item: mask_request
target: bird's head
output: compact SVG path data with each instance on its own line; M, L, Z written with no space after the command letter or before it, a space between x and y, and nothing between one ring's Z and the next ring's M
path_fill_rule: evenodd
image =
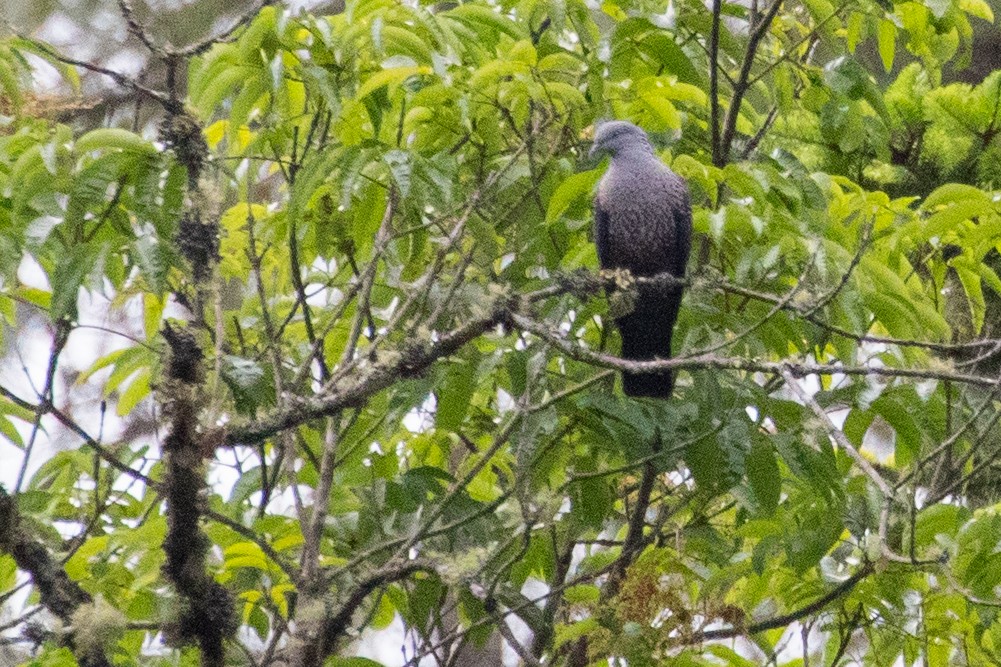
M646 132L632 123L625 121L608 121L600 124L596 128L592 147L589 154L592 159L597 158L604 154L609 154L614 158L622 153L637 151L648 154L653 154L653 150Z

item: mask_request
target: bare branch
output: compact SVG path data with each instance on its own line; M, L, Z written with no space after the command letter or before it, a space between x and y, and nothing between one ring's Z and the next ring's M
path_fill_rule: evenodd
M82 68L109 77L119 85L128 88L157 102L165 109L169 111L175 109L175 104L167 94L148 88L120 73L92 63L71 58L63 55L43 43L24 35L18 34L20 38L29 42L36 48L43 52L48 56L62 63Z
M765 12L756 24L750 26L750 33L741 68L723 124L722 135L720 139L718 151L714 152L714 165L721 167L729 162L733 142L736 132L736 127L743 99L750 85L750 76L759 44L766 34L782 3L782 0L772 0Z
M402 349L387 355L385 361L376 363L356 362L349 382L332 382L323 395L286 406L257 421L238 423L230 428L225 440L229 446L258 441L310 420L335 414L338 410L359 404L374 393L391 385L401 377L422 373L437 361L455 353L465 345L503 321L510 321L523 330L541 337L572 358L600 367L633 372L655 372L670 369L724 369L779 374L787 371L798 377L813 374L949 380L962 384L989 387L998 385L997 379L945 370L846 365L786 361L766 361L701 354L654 361L631 361L592 351L566 339L562 333L521 313L519 303L530 303L581 287L587 289L603 284L600 280L586 279L573 285L555 285L524 295L521 299L499 298L485 309L487 314L473 319L430 342L412 341ZM846 332L852 338L905 345L910 344L936 349L956 347L940 344L862 336ZM779 299L734 287L734 291L759 296L768 301ZM685 284L678 279L657 277L650 280L673 284ZM980 340L976 346L993 344Z
M128 26L130 32L149 50L153 53L161 57L166 57L170 49L169 44L165 47L161 47L157 45L142 23L136 17L130 0L118 0L119 9Z
M333 478L336 466L338 435L337 423L339 414L327 419L319 477L312 505L312 516L304 531L304 544L301 558L302 570L302 579L309 587L320 575L319 563L320 550L330 497L333 486Z
M855 462L877 487L885 498L892 499L894 495L893 490L869 462L855 447L848 439L842 430L838 429L824 409L803 388L789 370L783 370L782 374L786 381L787 386L797 395L802 403L811 409L821 422L828 434Z
M260 420L236 426L230 429L225 441L231 445L258 441L310 420L331 415L343 408L360 404L366 398L376 392L389 386L402 377L421 373L438 360L454 353L473 340L495 326L504 316L507 308L495 306L485 316L471 320L464 325L442 336L436 341L425 344L416 341L407 348L396 354L394 359L360 369L351 383L342 389L336 387L320 398L302 401L295 405L277 411L271 415Z
M530 667L543 667L541 662L516 638L507 623L503 618L497 618L496 623L498 630L508 644L523 661Z
M233 33L253 20L263 8L275 4L277 0L262 0L240 17L225 31L199 42L180 49L171 49L171 55L185 58L200 55L208 50L217 43L221 43L229 40Z
M813 374L820 375L877 376L895 378L899 377L946 380L977 386L992 387L999 383L996 379L982 376L929 369L918 369L881 366L853 366L787 361L771 362L732 357L719 357L712 355L703 355L652 361L630 361L606 354L594 352L565 339L562 333L523 315L512 313L510 317L517 327L539 336L558 348L570 357L596 366L638 373L651 373L671 369L723 369L778 374L787 371L795 377L803 377Z
M653 460L648 460L643 465L644 471L636 497L636 502L629 520L627 533L619 556L616 560L613 568L602 594L605 599L610 599L618 593L620 585L626 574L627 569L643 549L645 542L643 533L646 523L646 513L649 508L651 495L658 471ZM654 447L655 453L660 449L659 430L657 434L658 441Z
M356 585L344 603L335 611L328 616L323 616L322 620L308 636L300 637L298 643L293 647L292 664L296 667L309 667L323 664L324 658L332 653L338 640L345 634L353 615L369 595L378 588L406 578L417 572L436 572L431 564L424 561L410 561L401 563L390 563ZM325 605L322 601L315 600L311 603ZM323 613L321 609L312 611Z

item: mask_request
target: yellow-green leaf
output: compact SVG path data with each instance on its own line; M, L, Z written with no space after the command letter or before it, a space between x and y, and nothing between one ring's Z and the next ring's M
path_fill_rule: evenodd
M879 53L884 67L887 72L891 71L894 62L897 32L897 27L893 22L887 19L882 19L879 24L877 36L878 46Z
M601 175L602 171L596 169L575 174L567 178L556 190L550 199L547 209L546 218L547 224L553 222L563 215L574 201L585 196L589 196Z
M393 85L398 85L410 77L420 75L431 73L431 68L426 66L409 66L405 67L399 67L382 70L368 78L362 86L358 89L357 98L361 99L383 87Z
M75 151L80 154L96 150L115 149L148 153L156 153L156 148L151 143L135 133L127 130L116 128L101 128L88 132L75 141Z

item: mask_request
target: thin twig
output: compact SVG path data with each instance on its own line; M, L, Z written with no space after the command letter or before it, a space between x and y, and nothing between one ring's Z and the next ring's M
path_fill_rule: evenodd
M869 462L855 447L848 439L842 430L838 429L824 409L803 388L789 370L783 370L782 374L786 381L787 386L798 396L802 403L811 409L818 418L830 436L855 462L876 486L884 497L890 499L894 497L894 491Z
M25 447L14 490L15 495L21 491L29 464L34 445L41 428L41 420L48 410L48 406L52 405L54 401L54 383L59 357L68 340L72 327L67 320L56 322L56 329L51 346L44 384L39 396L39 403L35 408L35 415L32 429L28 442Z
M206 518L226 526L246 539L256 544L268 558L276 564L293 582L297 582L299 578L297 569L278 553L274 549L257 531L247 527L223 514L214 510L208 509L203 513Z
M170 46L164 47L159 46L148 32L145 27L136 17L130 0L118 0L119 9L128 26L130 32L137 38L153 53L163 58L167 56Z
M764 14L755 25L750 25L750 33L741 68L723 123L723 128L718 151L714 155L714 164L720 168L729 162L732 145L736 132L737 123L743 99L750 85L749 79L759 44L766 34L782 3L782 0L772 0Z
M721 17L722 0L712 0L712 22L710 36L709 56L710 76L711 130L712 157L714 166L720 167L724 166L724 159L722 154L720 118L720 108L718 75L720 66L719 59L719 36Z
M304 544L301 559L302 578L310 587L320 575L320 549L333 483L337 453L337 445L339 441L337 425L339 414L327 419L319 477L312 504L312 515L305 531Z
M693 634L690 639L686 638L685 644L698 644L706 641L726 639L747 635L752 635L769 630L785 627L799 620L810 616L821 611L833 602L846 595L854 589L856 585L874 571L872 564L866 562L850 577L822 597L811 603L795 611L758 622L746 627L739 627L702 631Z
M109 77L119 85L130 89L155 101L168 111L173 108L169 95L146 87L119 72L88 62L68 57L63 55L44 44L24 35L18 34L18 37L27 41L46 55L64 64L75 66Z

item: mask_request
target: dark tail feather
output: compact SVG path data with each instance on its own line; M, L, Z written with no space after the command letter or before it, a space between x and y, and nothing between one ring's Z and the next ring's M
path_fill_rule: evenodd
M632 360L671 359L671 339L681 297L680 293L676 296L648 297L642 298L634 311L616 321L622 338L622 358ZM636 397L671 398L674 382L674 375L670 370L653 373L635 373L623 372L623 390L626 395Z
M623 390L626 395L632 397L648 397L666 399L670 398L673 391L674 378L672 371L665 371L654 373L637 373L623 372Z

